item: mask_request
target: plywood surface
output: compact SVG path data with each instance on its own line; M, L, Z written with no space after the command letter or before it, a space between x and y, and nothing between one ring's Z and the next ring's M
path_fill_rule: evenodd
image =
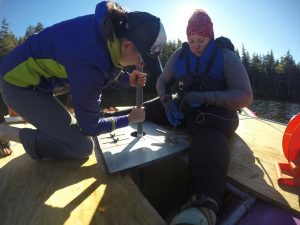
M159 225L165 223L144 197L129 176L114 175L108 177L97 150L87 161L52 161L34 161L26 154L20 144L13 143L14 152L12 156L0 159L0 211L1 225L38 224L47 224L51 225L72 224L130 225L151 224ZM241 116L240 125L231 143L231 158L228 175L229 179L247 191L273 204L300 214L299 201L299 188L290 188L278 186L274 162L286 162L281 145L283 133L285 129L284 125Z
M162 225L166 224L144 197L129 176L108 176L104 168L97 152L95 152L87 161L69 160L62 160L34 161L26 154L20 144L12 143L14 151L12 156L0 159L0 225L18 225L22 224L39 225L60 225L64 224L77 225L97 224L102 225L139 225L143 224L150 225Z
M292 211L300 215L299 199L300 189L298 188L290 188L283 186L279 186L277 182L277 176L274 164L276 162L287 162L282 150L282 138L286 126L269 121L260 119L251 119L241 116L240 119L240 124L232 141L231 158L228 176L232 181L259 197L271 203Z

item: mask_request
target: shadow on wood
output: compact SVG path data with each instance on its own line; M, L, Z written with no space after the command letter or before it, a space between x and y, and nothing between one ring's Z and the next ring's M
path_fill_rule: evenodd
M0 213L2 225L10 225L29 224L33 225L46 224L53 224L57 225L68 224L94 224L109 225L122 223L126 220L126 223L134 225L147 224L157 224L164 225L165 223L140 192L129 176L120 176L108 177L101 163L98 163L94 154L86 161L73 160L49 160L37 161L33 160L26 154L19 154L15 153L9 160L0 161L1 168L0 173L1 184L0 185Z

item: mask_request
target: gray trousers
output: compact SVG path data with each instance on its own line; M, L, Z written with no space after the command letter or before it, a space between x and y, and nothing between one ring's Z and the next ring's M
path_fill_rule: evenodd
M17 87L9 84L0 78L0 90L5 103L22 117L29 123L33 125L37 129L22 128L19 133L21 142L26 152L34 159L46 159L50 158L61 159L83 159L88 157L92 153L93 147L93 142L91 137L88 137L82 134L76 120L58 100L53 94L46 93L37 89Z

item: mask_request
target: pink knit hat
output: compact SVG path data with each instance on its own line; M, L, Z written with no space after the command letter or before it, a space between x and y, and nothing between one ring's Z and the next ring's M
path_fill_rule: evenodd
M212 39L214 38L213 25L213 24L210 18L206 12L200 9L196 9L198 10L195 10L191 17L189 18L188 23L186 30L186 33L188 37L194 34Z

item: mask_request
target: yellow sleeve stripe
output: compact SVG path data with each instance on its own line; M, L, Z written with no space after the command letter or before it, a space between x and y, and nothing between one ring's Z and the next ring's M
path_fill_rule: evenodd
M116 129L115 120L112 118L110 118L110 119L112 126L112 131Z

